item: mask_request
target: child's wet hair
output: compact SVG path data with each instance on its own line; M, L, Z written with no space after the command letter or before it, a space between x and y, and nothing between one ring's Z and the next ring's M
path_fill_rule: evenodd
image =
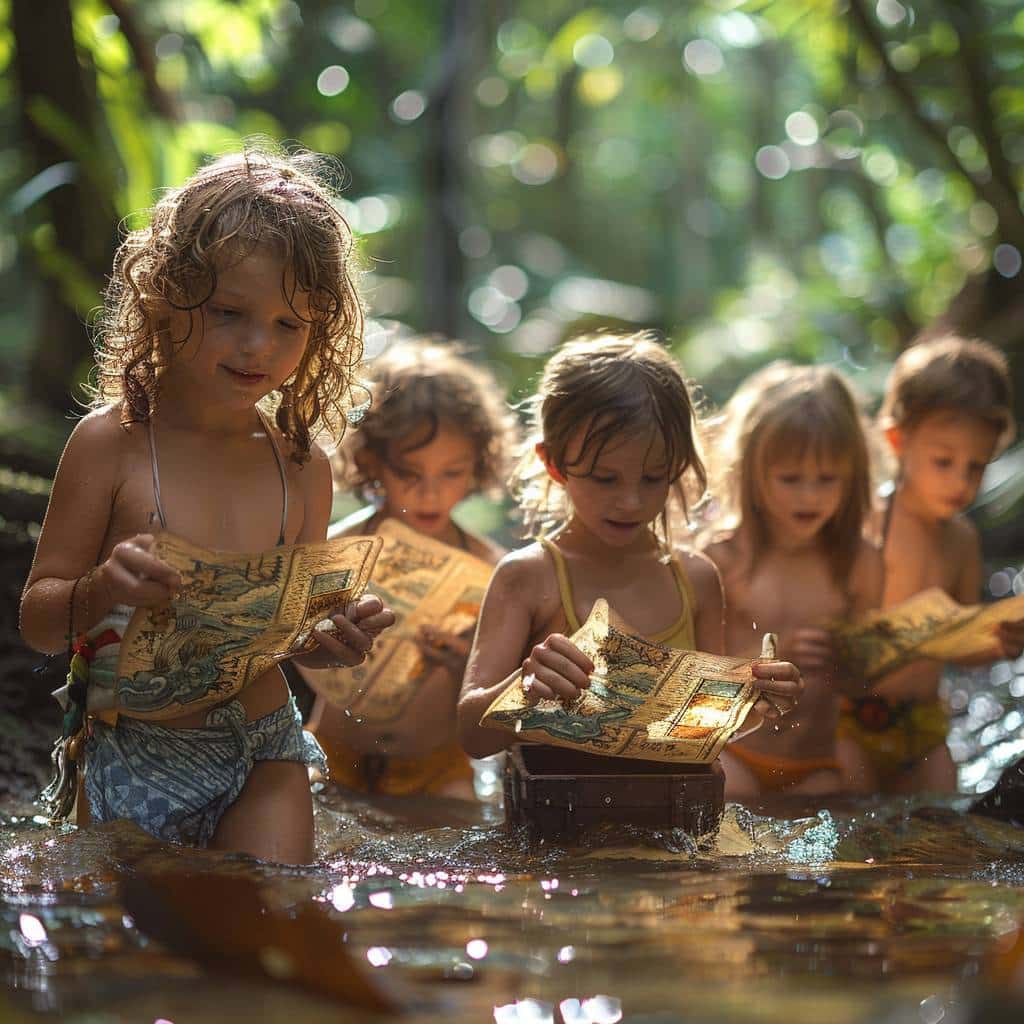
M1002 449L1012 440L1015 430L1011 376L1006 356L991 343L950 335L912 345L901 354L890 371L878 420L883 429L894 426L910 431L930 414L945 412L970 415L994 427L998 433L997 451Z
M703 494L707 478L700 453L694 406L680 365L654 335L644 332L630 335L586 335L567 342L547 361L536 395L527 402L531 418L531 436L511 482L529 536L552 528L566 520L571 512L564 489L553 483L533 449L538 442L544 442L551 463L564 475L590 476L603 451L612 443L637 436L663 440L670 485L669 503L673 514L660 517L666 544L670 518L687 518L689 506ZM567 450L574 439L580 444L578 456L570 463Z
M444 425L468 437L475 452L474 477L475 490L499 497L518 442L518 422L504 398L504 391L487 369L467 358L470 349L459 343L430 337L397 342L361 367L373 399L368 410L339 450L339 485L357 492L373 483L371 469L360 455L371 452L383 465L391 464L397 454L414 451L429 444Z
M802 460L808 453L820 461L836 463L846 480L843 498L835 515L822 527L822 539L835 579L845 584L857 555L865 522L870 510L872 489L872 460L864 415L848 381L831 367L798 365L777 361L747 378L728 403L713 430L712 488L717 506L713 529L747 527L751 544L750 557L754 565L771 538L762 500L769 468L784 461Z
M313 437L323 430L338 439L344 433L346 412L364 396L352 375L362 356L363 310L354 284L355 268L352 231L335 205L329 162L312 154L285 155L251 147L243 152L222 157L197 170L182 187L169 190L152 210L149 226L127 233L118 250L96 333L96 404L120 403L124 424L147 421L159 401L159 377L177 350L203 322L203 307L216 290L219 271L239 263L258 247L269 246L284 262L282 290L297 317L311 325L307 346L292 379L268 402L297 462L307 460ZM182 337L173 337L172 312L187 313L187 330ZM308 314L300 312L308 300Z

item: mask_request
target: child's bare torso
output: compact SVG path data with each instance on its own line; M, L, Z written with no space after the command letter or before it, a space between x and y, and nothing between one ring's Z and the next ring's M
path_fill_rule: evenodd
M796 552L771 551L761 556L752 572L735 536L710 546L706 551L722 572L726 593L726 653L753 658L760 655L763 635L771 631L779 636L781 658L788 658L787 641L798 629L824 626L828 621L848 615L850 599L838 588L824 554L819 549ZM821 672L801 670L806 686L795 709L776 723L769 723L739 742L753 750L796 759L833 756L839 705L838 694Z
M882 609L890 608L930 587L938 587L965 604L977 601L978 595L965 593L964 579L971 529L961 520L929 522L903 512L897 503L891 513L885 532L883 552L885 575ZM924 702L936 699L942 665L932 661L917 661L885 677L872 689L887 700ZM884 521L884 510L878 510L874 526L881 532Z
M235 438L211 437L199 431L154 425L161 499L168 530L192 542L211 549L238 552L267 550L277 543L281 528L283 497L280 475L271 443L262 428L255 423L252 432ZM147 425L134 423L127 431L117 427L117 445L111 457L119 459L108 527L96 563L104 562L116 544L135 535L160 531ZM250 721L268 713L288 700L288 688L279 668L269 669L238 696ZM286 543L294 542L302 528L304 515L299 466L284 461L291 496L284 530ZM169 726L194 727L204 723L207 712L197 712L161 723Z

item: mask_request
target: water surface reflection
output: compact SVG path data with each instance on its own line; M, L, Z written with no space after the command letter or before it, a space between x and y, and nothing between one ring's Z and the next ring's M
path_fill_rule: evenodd
M947 808L901 802L846 808L780 806L761 816L731 806L718 838L694 844L685 837L617 831L571 851L505 834L495 808L450 801L392 800L375 806L330 790L317 796L318 864L304 870L261 864L239 857L167 847L126 824L54 831L28 818L7 818L0 825L0 885L3 891L2 964L12 1012L51 1016L72 1022L253 1020L277 1021L368 1020L365 1010L344 1011L311 991L240 977L171 953L137 928L120 897L125 880L144 880L156 894L163 879L186 872L251 881L269 913L288 918L311 907L329 925L323 949L303 956L338 971L339 945L376 977L395 980L414 1019L501 1021L585 1020L817 1022L962 1020L994 951L1015 941L1024 913L1024 831Z

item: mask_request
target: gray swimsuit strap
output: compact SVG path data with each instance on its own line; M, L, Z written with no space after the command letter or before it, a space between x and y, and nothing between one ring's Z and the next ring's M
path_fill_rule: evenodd
M277 546L285 546L285 531L288 513L289 495L286 471L282 455L270 426L261 410L257 409L257 413L264 426L273 451L280 475L283 495L283 502L281 522ZM147 422L151 461L153 491L157 514L162 527L167 529L167 521L162 502L155 435L151 417Z

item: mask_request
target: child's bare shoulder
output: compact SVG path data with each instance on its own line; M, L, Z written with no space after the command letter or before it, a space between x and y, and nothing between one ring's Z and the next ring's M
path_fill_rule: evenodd
M498 561L491 580L490 591L504 593L519 604L528 603L534 606L542 602L542 594L549 590L553 574L548 556L540 544L536 542L507 553Z
M686 548L676 548L675 555L691 583L699 606L720 601L722 583L719 568L709 551L696 551Z
M723 576L728 575L739 566L742 556L741 542L738 533L733 531L716 534L714 538L702 548L702 554L708 558Z
M72 432L63 456L61 468L72 468L72 464L83 463L89 465L93 477L116 476L123 457L138 445L143 438L144 424L134 423L123 426L119 407L111 405L91 411L78 422Z

